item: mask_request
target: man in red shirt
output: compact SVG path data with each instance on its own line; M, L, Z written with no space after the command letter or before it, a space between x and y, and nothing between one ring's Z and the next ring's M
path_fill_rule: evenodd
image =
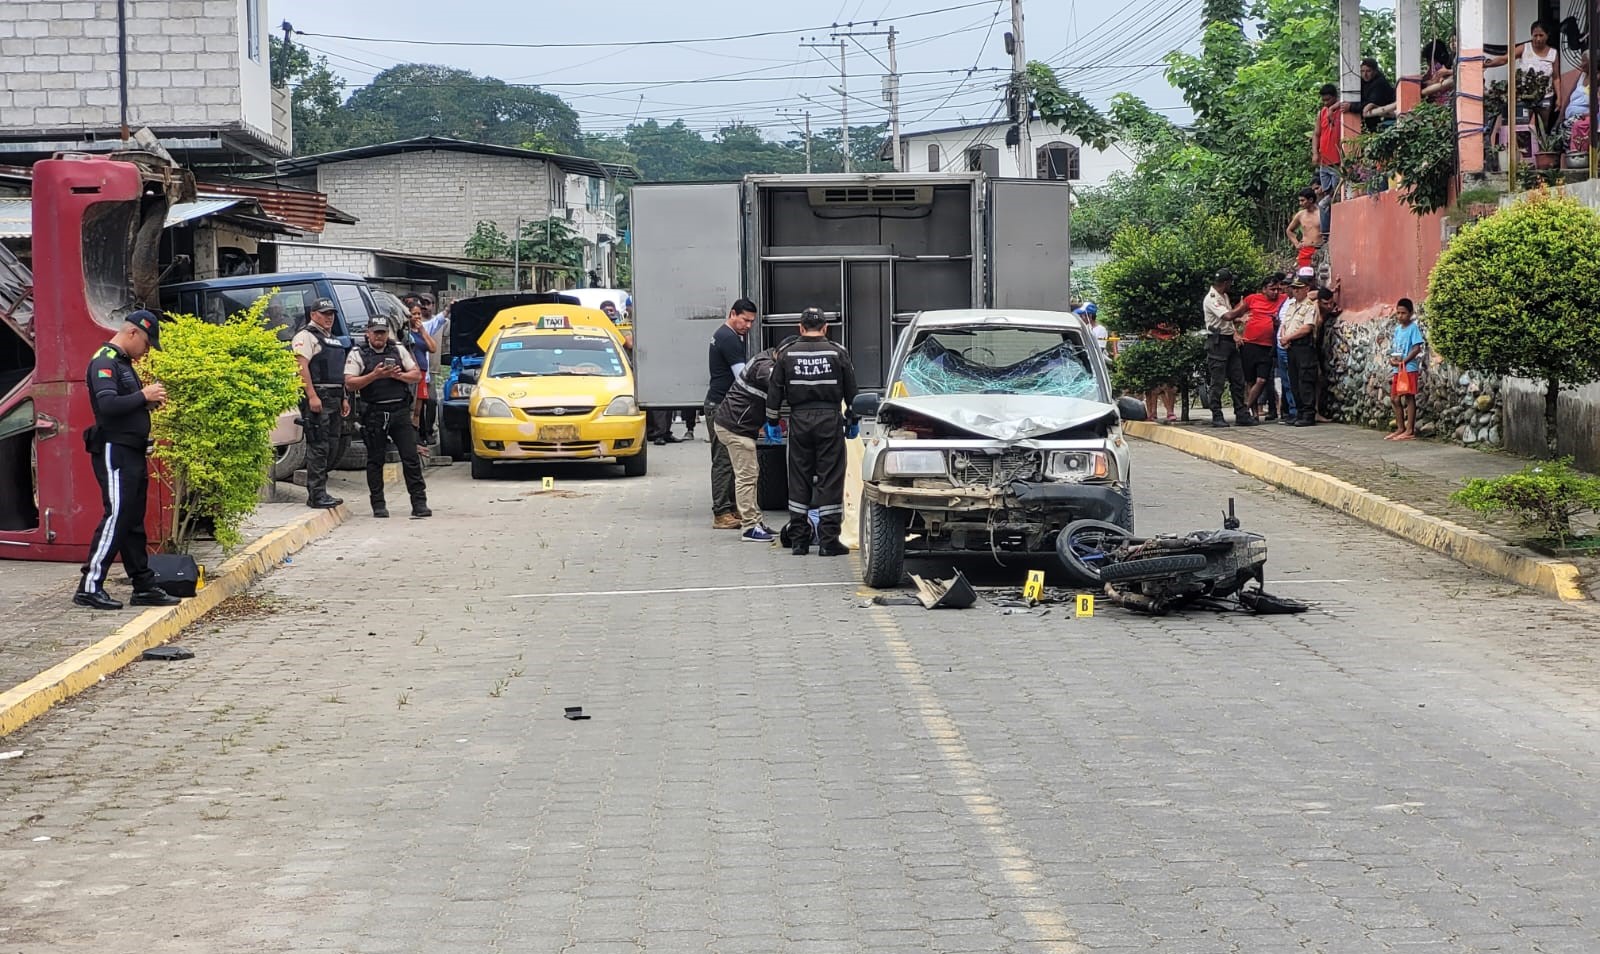
M1247 315L1243 329L1241 355L1245 379L1249 384L1247 403L1254 411L1264 396L1267 404L1267 420L1277 418L1277 403L1271 387L1275 369L1277 316L1282 303L1283 275L1273 275L1264 280L1261 291L1246 296L1241 303Z
M1322 106L1318 113L1314 147L1316 171L1316 188L1319 198L1321 232L1325 237L1330 229L1331 207L1340 179L1339 167L1342 162L1342 114L1345 106L1339 102L1339 90L1332 84L1324 84L1320 91Z

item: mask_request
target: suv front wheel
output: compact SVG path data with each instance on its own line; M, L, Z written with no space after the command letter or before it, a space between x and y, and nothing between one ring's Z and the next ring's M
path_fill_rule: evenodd
M868 500L862 500L860 521L860 540L863 581L867 586L878 589L898 587L904 575L906 532L909 514L903 509L891 507Z

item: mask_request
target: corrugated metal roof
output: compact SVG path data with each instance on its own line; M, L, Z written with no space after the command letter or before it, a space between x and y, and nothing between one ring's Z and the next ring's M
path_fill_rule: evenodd
M260 185L250 185L238 180L231 180L226 182L206 181L199 183L199 188L206 193L241 196L255 199L268 217L305 232L321 233L328 219L336 221L352 218L329 208L325 193Z
M600 162L592 159L436 136L425 136L405 140L364 146L314 155L281 160L276 164L279 174L291 175L311 171L324 164L421 151L453 151L549 162L570 173L609 179L639 179L638 171L628 165Z
M32 198L0 198L0 238L27 238L32 236ZM169 228L188 221L216 214L238 205L245 200L241 198L223 198L205 197L193 202L176 204L169 209L164 226Z

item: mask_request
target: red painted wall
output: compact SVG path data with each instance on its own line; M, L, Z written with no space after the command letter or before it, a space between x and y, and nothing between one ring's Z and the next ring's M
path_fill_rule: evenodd
M1335 203L1332 208L1331 235L1328 246L1332 278L1341 279L1341 302L1348 313L1357 313L1407 297L1420 302L1426 295L1428 276L1441 251L1442 212L1416 216L1400 199L1396 189L1373 196L1364 196Z

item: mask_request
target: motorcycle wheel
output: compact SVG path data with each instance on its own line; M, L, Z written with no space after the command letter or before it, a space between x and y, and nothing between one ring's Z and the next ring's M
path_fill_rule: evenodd
M1200 554L1179 554L1126 561L1108 564L1100 569L1100 581L1109 584L1123 584L1157 580L1202 570L1207 566L1206 557Z
M1101 568L1110 564L1110 553L1132 538L1130 531L1113 523L1093 520L1080 520L1070 524L1057 535L1056 545L1057 555L1072 586L1098 588L1101 583Z

